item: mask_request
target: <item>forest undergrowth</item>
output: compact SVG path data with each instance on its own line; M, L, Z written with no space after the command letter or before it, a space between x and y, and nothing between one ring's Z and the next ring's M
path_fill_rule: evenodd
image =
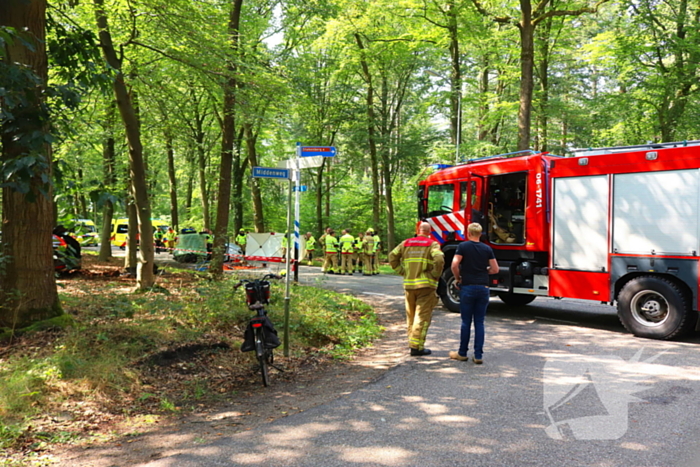
M134 279L121 274L121 259L102 263L93 256L84 256L83 270L58 280L62 304L71 324L64 327L57 326L22 335L0 345L0 458L6 462L40 453L58 444L79 444L111 439L123 433L123 426L189 412L220 403L261 384L257 367L251 354L239 352L244 330L251 313L245 305L245 292L232 287L238 280L255 273L236 272L219 281L213 281L207 275L187 270L166 268L158 277L157 286L147 293L134 293ZM293 286L291 294L290 357L283 359L281 346L275 353L284 370L274 378L290 380L337 359L346 359L357 349L368 345L381 334L382 329L372 308L358 299L315 287ZM282 336L284 283L272 283L270 316Z

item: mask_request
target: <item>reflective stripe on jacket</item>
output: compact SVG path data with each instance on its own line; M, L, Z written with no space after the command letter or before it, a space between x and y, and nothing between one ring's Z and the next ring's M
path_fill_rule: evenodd
M352 254L353 252L354 237L349 234L345 234L340 237L339 242L342 255L343 254Z
M330 235L326 235L325 242L325 251L328 253L337 253L338 247L338 241L334 236Z
M381 241L378 235L375 234L374 237L374 253L377 253L380 249L381 245Z
M353 247L355 252L357 253L361 253L362 251L362 238L358 237L356 237L353 243Z
M375 248L374 241L374 237L370 236L371 235L366 235L363 240L362 245L362 252L365 254L369 255L373 255L374 253Z
M389 261L392 268L404 277L404 289L436 288L444 267L444 256L438 243L429 238L420 236L406 240L397 246L389 255Z

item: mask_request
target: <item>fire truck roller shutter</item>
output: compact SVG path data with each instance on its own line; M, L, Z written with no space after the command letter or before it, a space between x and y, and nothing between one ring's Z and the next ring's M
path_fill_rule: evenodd
M697 313L694 306L698 280L696 258L698 250L700 172L696 169L621 174L615 175L613 179L613 253L624 254L625 264L634 262L636 269L626 268L635 276L630 280L629 275L622 275L617 282L624 282L617 298L618 315L624 327L637 336L660 339L676 338L692 330L697 321ZM678 270L676 274L666 274L672 269ZM621 257L613 257L613 264Z
M613 252L629 254L670 254L680 256L694 256L698 249L698 201L700 182L700 173L697 169L621 174L615 175L613 181Z
M600 176L574 177L556 179L554 189L554 226L553 267L561 269L570 269L580 271L601 271L606 269L608 257L607 222L609 191L607 174Z

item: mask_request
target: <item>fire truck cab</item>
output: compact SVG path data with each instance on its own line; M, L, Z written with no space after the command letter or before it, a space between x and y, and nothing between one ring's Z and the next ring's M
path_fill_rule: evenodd
M481 223L483 230L481 241L491 246L499 263L500 273L491 276L491 292L508 305L521 306L530 303L538 296L585 299L616 305L621 322L633 334L644 337L670 339L693 329L697 325L700 237L700 141L598 149L582 152L575 157L563 157L530 151L493 156L438 170L419 183L418 196L419 218L430 223L433 238L440 243L445 254L445 267L438 291L445 306L451 311L459 312L459 296L450 267L457 245L466 239L466 226L472 222Z

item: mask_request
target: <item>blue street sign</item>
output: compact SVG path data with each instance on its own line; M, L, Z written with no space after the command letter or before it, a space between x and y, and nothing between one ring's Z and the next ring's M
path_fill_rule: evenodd
M328 157L334 157L336 154L336 147L301 147L300 156L303 157L321 156Z
M293 191L306 192L307 190L307 186L305 185L300 185L298 190L297 191L297 186L293 186Z
M263 178L286 179L290 179L290 170L288 169L275 168L259 167L252 167L252 177L257 178Z

